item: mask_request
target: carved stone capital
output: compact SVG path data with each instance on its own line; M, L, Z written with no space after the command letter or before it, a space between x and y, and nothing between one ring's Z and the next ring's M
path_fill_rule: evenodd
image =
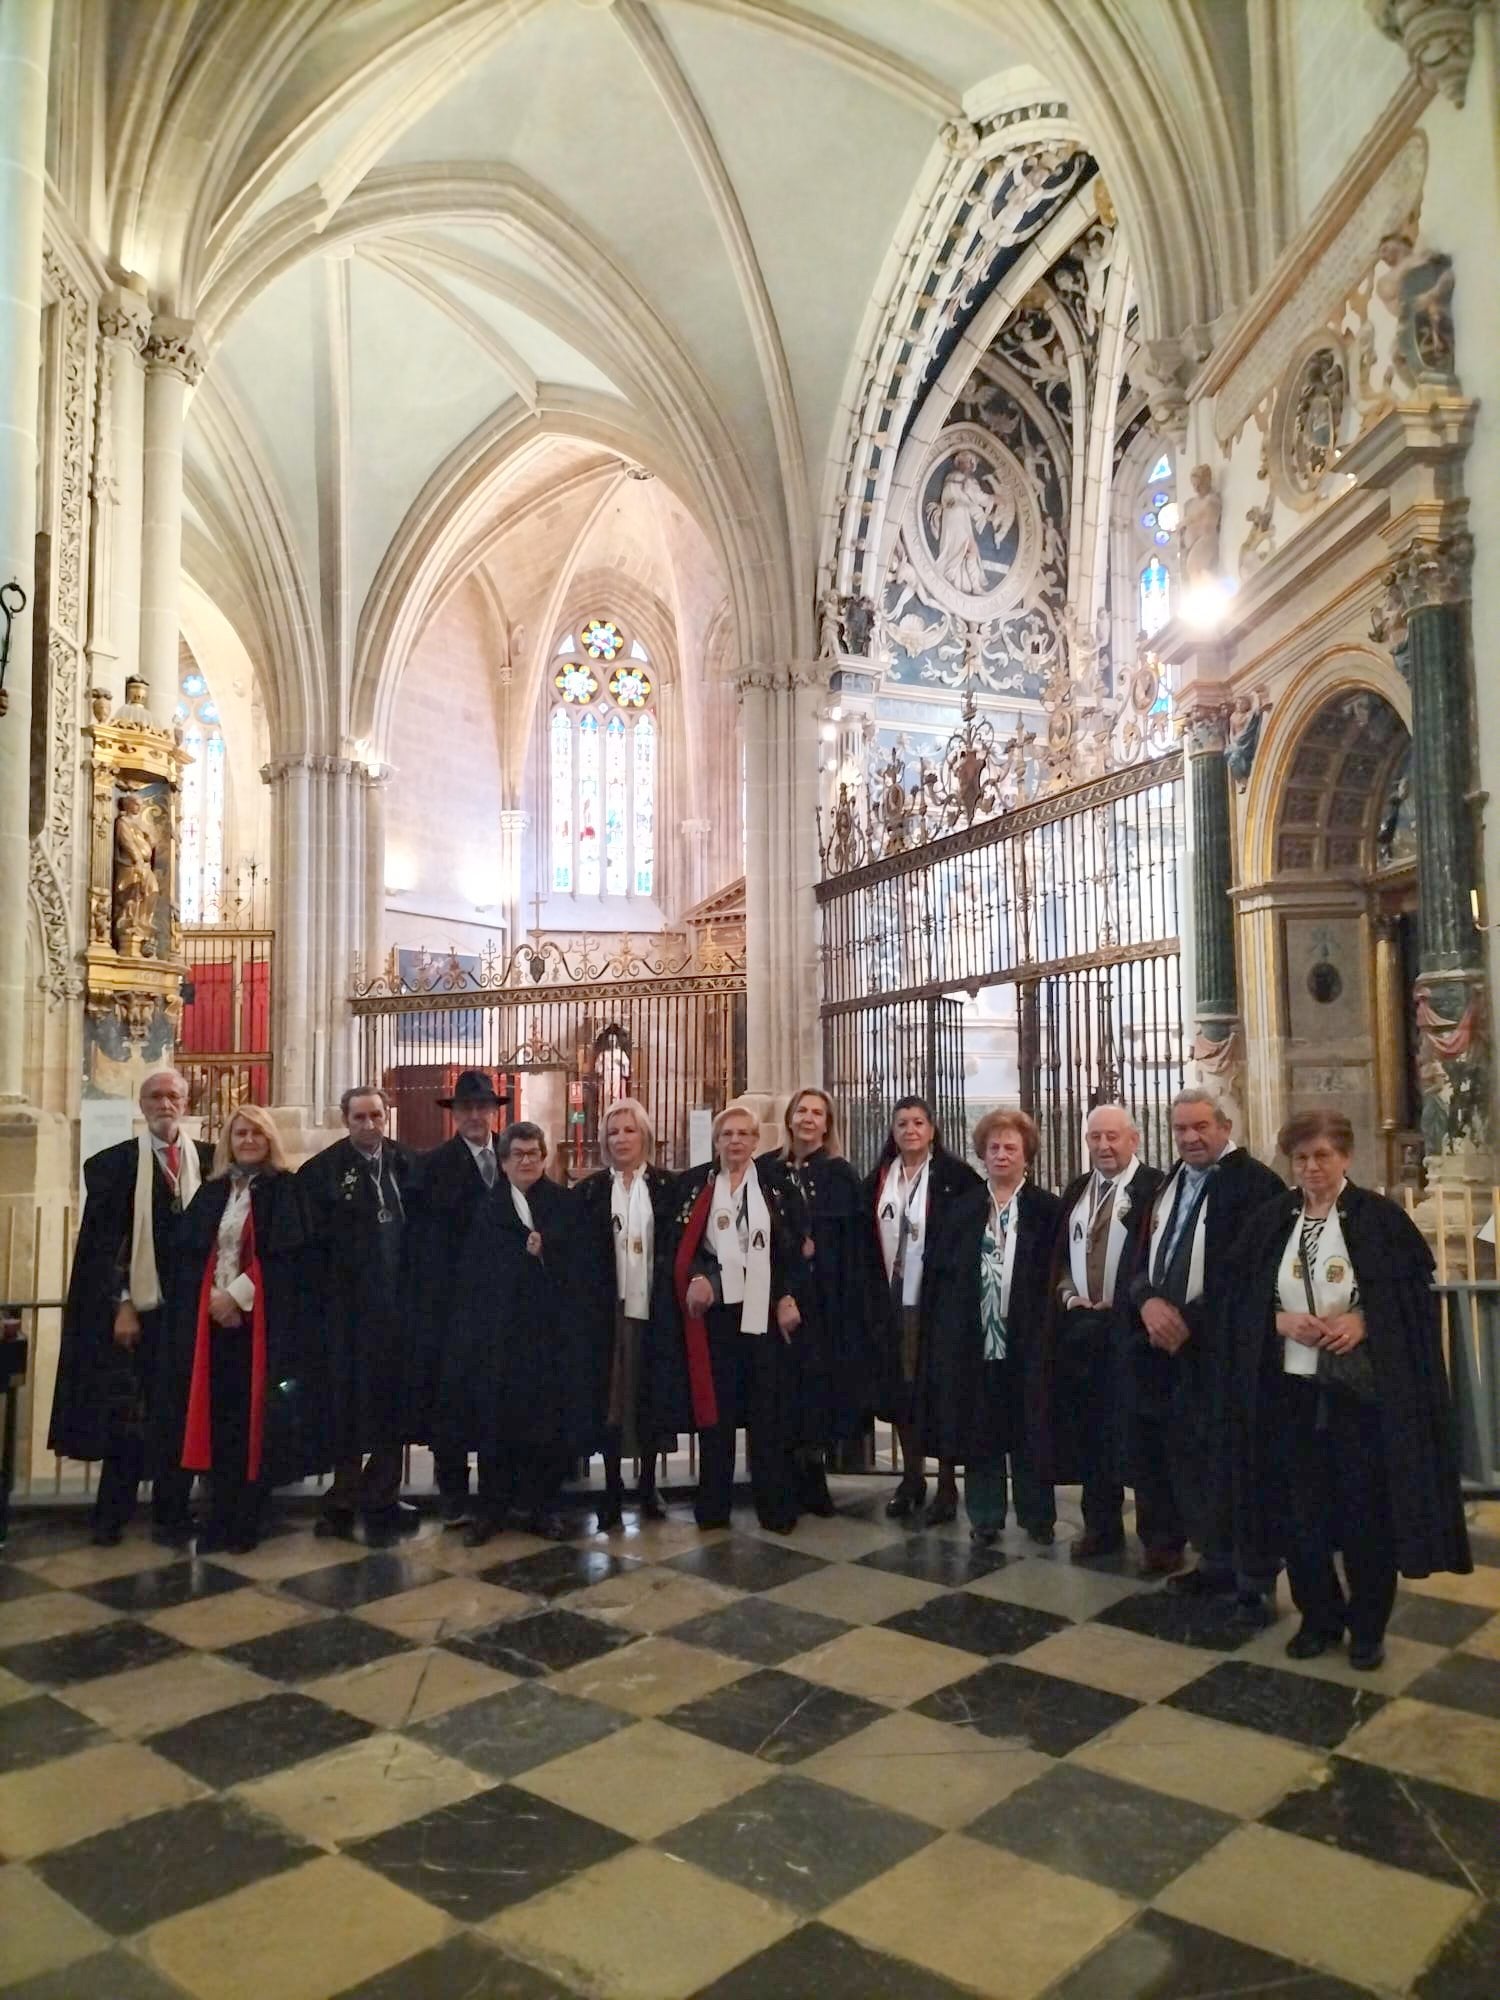
M1180 713L1182 736L1187 754L1191 757L1207 755L1223 756L1227 742L1227 711L1224 704L1199 699Z
M141 295L127 288L115 287L101 295L98 307L98 322L101 335L106 341L119 341L139 355L145 351L151 328L152 318L149 306Z
M1475 46L1475 16L1479 0L1366 0L1369 11L1380 32L1403 47L1412 70L1424 81L1461 107L1465 100L1467 81Z
M749 691L772 691L780 684L780 678L774 669L760 664L754 664L739 668L733 675L733 684L741 700Z
M501 833L515 836L523 834L531 825L531 814L525 810L517 808L506 808L501 810L498 816Z
M144 350L147 367L177 373L189 387L197 386L207 365L206 356L193 321L181 318L158 316L152 319Z
M694 819L683 819L679 824L681 834L688 838L704 838L712 831L712 821L700 818Z
M1179 450L1185 446L1188 420L1186 385L1191 369L1181 341L1167 339L1149 342L1137 357L1132 374L1148 395L1153 423Z
M1474 544L1472 535L1465 530L1435 541L1416 539L1399 552L1385 579L1384 616L1403 626L1413 612L1435 606L1463 603L1470 597Z

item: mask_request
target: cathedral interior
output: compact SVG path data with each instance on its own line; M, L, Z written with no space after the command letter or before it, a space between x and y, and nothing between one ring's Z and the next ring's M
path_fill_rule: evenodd
M0 1369L10 1536L0 1535L0 2000L1216 2000L1493 2000L1500 1987L1500 1439L1493 886L1500 883L1500 561L1500 16L1488 0L0 0ZM696 1462L669 1460L667 1517L616 1534L507 1532L473 1553L429 1518L397 1547L321 1540L294 1492L252 1552L187 1557L134 1528L114 1547L89 1539L93 1469L48 1445L85 1161L136 1134L141 1084L169 1067L186 1079L188 1130L212 1144L245 1104L267 1110L294 1165L341 1138L343 1093L378 1088L403 1146L442 1145L457 1079L480 1070L543 1132L562 1183L602 1166L609 1105L640 1101L671 1172L709 1161L714 1115L750 1103L769 1147L803 1085L829 1092L856 1172L873 1168L897 1100L924 1098L959 1155L983 1113L1019 1106L1038 1132L1033 1178L1059 1190L1084 1168L1088 1110L1129 1106L1148 1162L1171 1165L1176 1093L1203 1085L1261 1162L1295 1113L1335 1110L1353 1130L1350 1179L1391 1198L1431 1244L1459 1420L1473 1571L1403 1581L1379 1671L1284 1655L1293 1613L1257 1632L1116 1565L1070 1566L1083 1514L1061 1488L1056 1547L888 1519L889 1481L839 1468L831 1518L701 1531L674 1496Z

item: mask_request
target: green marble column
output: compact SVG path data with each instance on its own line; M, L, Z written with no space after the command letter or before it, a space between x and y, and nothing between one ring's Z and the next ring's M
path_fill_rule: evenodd
M1233 867L1228 768L1225 761L1226 733L1224 710L1217 708L1191 710L1183 722L1193 837L1193 857L1191 882L1196 991L1194 1061L1206 1076L1232 1091L1239 1060L1239 1001L1235 946L1235 915L1231 895Z
M1476 881L1472 795L1474 760L1467 607L1473 542L1466 532L1435 541L1415 541L1400 553L1387 582L1387 600L1404 614L1406 662L1412 691L1412 773L1418 853L1418 970L1414 998L1419 1035L1423 1136L1429 1160L1441 1171L1445 1160L1466 1179L1466 1161L1479 1170L1491 1139L1491 1075L1488 983L1471 900Z

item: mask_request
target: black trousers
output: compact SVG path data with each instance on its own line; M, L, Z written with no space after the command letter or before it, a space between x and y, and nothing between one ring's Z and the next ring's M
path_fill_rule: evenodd
M400 1444L378 1448L366 1457L356 1454L335 1463L333 1481L324 1496L323 1506L326 1513L351 1513L357 1509L370 1513L385 1512L395 1506L399 1498L404 1470L404 1451Z
M445 1499L462 1499L467 1497L469 1490L469 1460L467 1452L434 1447L433 1454L435 1481L440 1496Z
M789 1388L790 1352L773 1324L763 1335L746 1335L739 1331L739 1308L715 1308L708 1316L711 1362L720 1421L715 1427L699 1431L699 1485L695 1511L700 1523L726 1523L731 1513L738 1428L746 1430L752 1494L761 1525L780 1528L794 1524L799 1512L794 1442L795 1402Z
M490 1525L499 1526L508 1512L535 1513L547 1504L561 1480L562 1468L554 1451L516 1443L477 1453L478 1478L477 1487L478 1512Z
M1124 1486L1120 1476L1121 1455L1118 1371L1115 1350L1115 1318L1112 1312L1094 1312L1082 1307L1064 1312L1053 1396L1068 1399L1067 1423L1074 1441L1080 1477L1083 1521L1087 1533L1111 1542L1123 1539Z
M1179 1413L1136 1412L1134 1482L1137 1533L1146 1550L1181 1550L1191 1540L1205 1568L1233 1575L1234 1563L1228 1439L1217 1425L1188 1419Z
M248 1478L251 1402L251 1344L248 1324L238 1335L215 1328L211 1337L210 1362L212 1469L209 1478L209 1533L231 1541L257 1541L269 1486L265 1478Z
M112 1530L123 1529L132 1518L137 1502L139 1485L147 1475L146 1445L143 1437L118 1440L102 1462L93 1513L95 1527ZM188 1523L193 1474L179 1469L156 1473L152 1478L152 1517L156 1527L169 1528Z
M602 1456L607 1493L617 1496L623 1492L622 1449L622 1431L617 1428L606 1431ZM639 1497L643 1500L654 1497L656 1491L658 1454L653 1448L643 1447L640 1458Z
M1395 1546L1380 1410L1345 1393L1319 1388L1315 1381L1282 1375L1273 1393L1270 1469L1277 1486L1275 1511L1282 1524L1288 1579L1294 1603L1308 1627L1333 1637L1346 1627L1353 1643L1373 1646L1382 1639L1398 1588ZM1335 1550L1342 1551L1344 1578L1342 1585L1334 1561Z

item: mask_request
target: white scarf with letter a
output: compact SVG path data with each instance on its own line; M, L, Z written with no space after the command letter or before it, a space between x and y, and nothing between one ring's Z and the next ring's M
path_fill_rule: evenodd
M708 1232L710 1246L720 1265L722 1299L726 1305L741 1305L741 1330L748 1334L765 1334L769 1324L771 1280L771 1217L754 1164L748 1165L738 1191L731 1190L729 1176L721 1171L714 1182Z

